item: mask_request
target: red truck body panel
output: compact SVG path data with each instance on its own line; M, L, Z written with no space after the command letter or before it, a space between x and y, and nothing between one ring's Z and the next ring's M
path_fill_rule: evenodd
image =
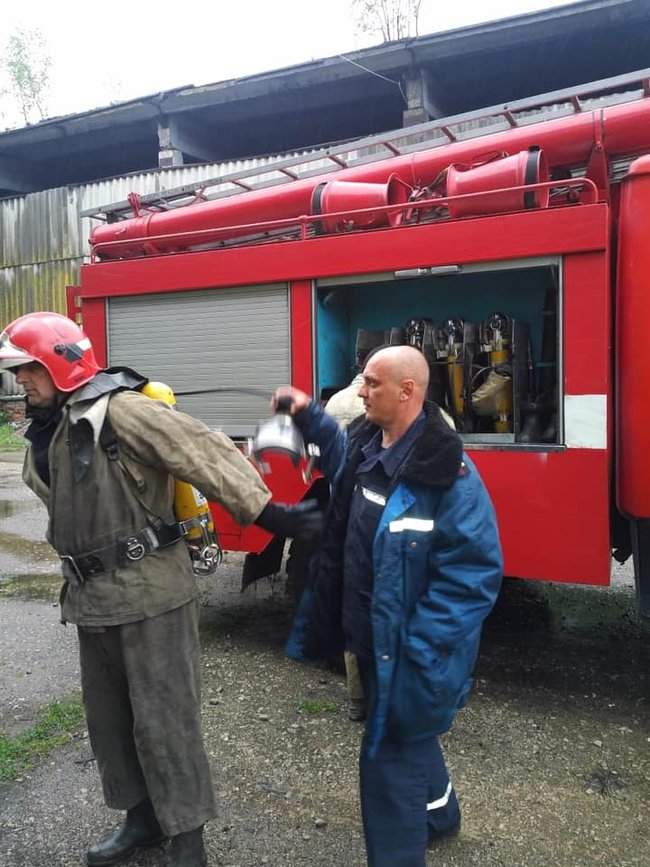
M607 585L610 571L610 495L612 460L612 325L608 204L587 204L363 232L247 247L243 256L241 249L225 249L99 262L84 266L79 290L85 329L93 341L99 359L106 361L106 297L190 290L286 281L290 288L291 368L293 384L311 393L314 380L314 310L312 280L316 278L359 275L425 266L494 262L549 256L561 257L563 296L562 389L566 418L565 445L531 449L466 446L486 483L496 507L504 549L507 575ZM241 529L215 506L217 524L225 547L253 552L262 550L270 537L257 528ZM277 502L298 501L307 489L298 472L278 457L266 479ZM603 418L594 417L594 407L602 410Z

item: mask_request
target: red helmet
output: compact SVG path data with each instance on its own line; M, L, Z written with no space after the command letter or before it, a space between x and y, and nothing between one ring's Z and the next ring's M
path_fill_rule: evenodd
M97 363L91 343L78 325L67 317L53 312L37 312L21 316L8 325L0 335L0 369L11 369L35 361L41 363L48 371L57 389L64 392L72 392L93 378L101 369Z

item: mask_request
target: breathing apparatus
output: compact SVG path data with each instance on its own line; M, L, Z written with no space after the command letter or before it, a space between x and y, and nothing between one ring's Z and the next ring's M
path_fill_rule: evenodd
M198 575L214 574L222 559L222 550L219 544L213 520L207 500L197 489L187 482L175 478L174 505L175 515L191 555L193 571ZM150 398L162 401L174 409L176 405L176 398L172 389L163 382L150 382L142 388L142 393Z
M495 433L507 433L513 431L512 333L512 319L503 313L494 312L480 325L479 338L481 351L487 354L489 372L487 378L472 395L472 409L475 414L482 416L492 416Z
M437 347L437 357L441 362L446 363L447 369L449 404L452 414L457 424L462 421L464 410L464 321L459 318L453 317L446 320L437 331L436 341Z

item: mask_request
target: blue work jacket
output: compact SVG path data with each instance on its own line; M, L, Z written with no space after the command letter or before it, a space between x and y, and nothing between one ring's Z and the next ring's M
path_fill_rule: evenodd
M374 579L371 614L378 696L367 729L369 753L373 754L386 733L394 740L413 740L444 732L451 726L455 713L466 701L476 660L483 621L492 608L501 584L502 560L495 513L486 490L472 461L463 454L460 437L448 427L435 404L425 404L426 424L391 487L373 542ZM320 446L322 470L332 484L332 496L321 549L286 648L289 656L301 660L326 656L341 648L342 554L355 472L361 457L361 448L378 430L363 417L344 432L314 403L295 417L306 440Z

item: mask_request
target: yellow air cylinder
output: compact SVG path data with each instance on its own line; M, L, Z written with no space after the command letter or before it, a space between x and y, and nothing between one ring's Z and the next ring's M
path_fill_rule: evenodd
M452 411L456 419L462 419L464 410L464 369L463 346L463 322L459 319L448 319L444 329L447 336L447 370Z
M511 336L509 319L500 314L493 314L486 323L487 329L491 331L492 335L491 345L489 351L489 360L491 367L495 369L502 365L511 365ZM500 389L496 397L496 412L494 424L495 433L507 433L512 431L513 396L512 391L512 378L506 387Z

